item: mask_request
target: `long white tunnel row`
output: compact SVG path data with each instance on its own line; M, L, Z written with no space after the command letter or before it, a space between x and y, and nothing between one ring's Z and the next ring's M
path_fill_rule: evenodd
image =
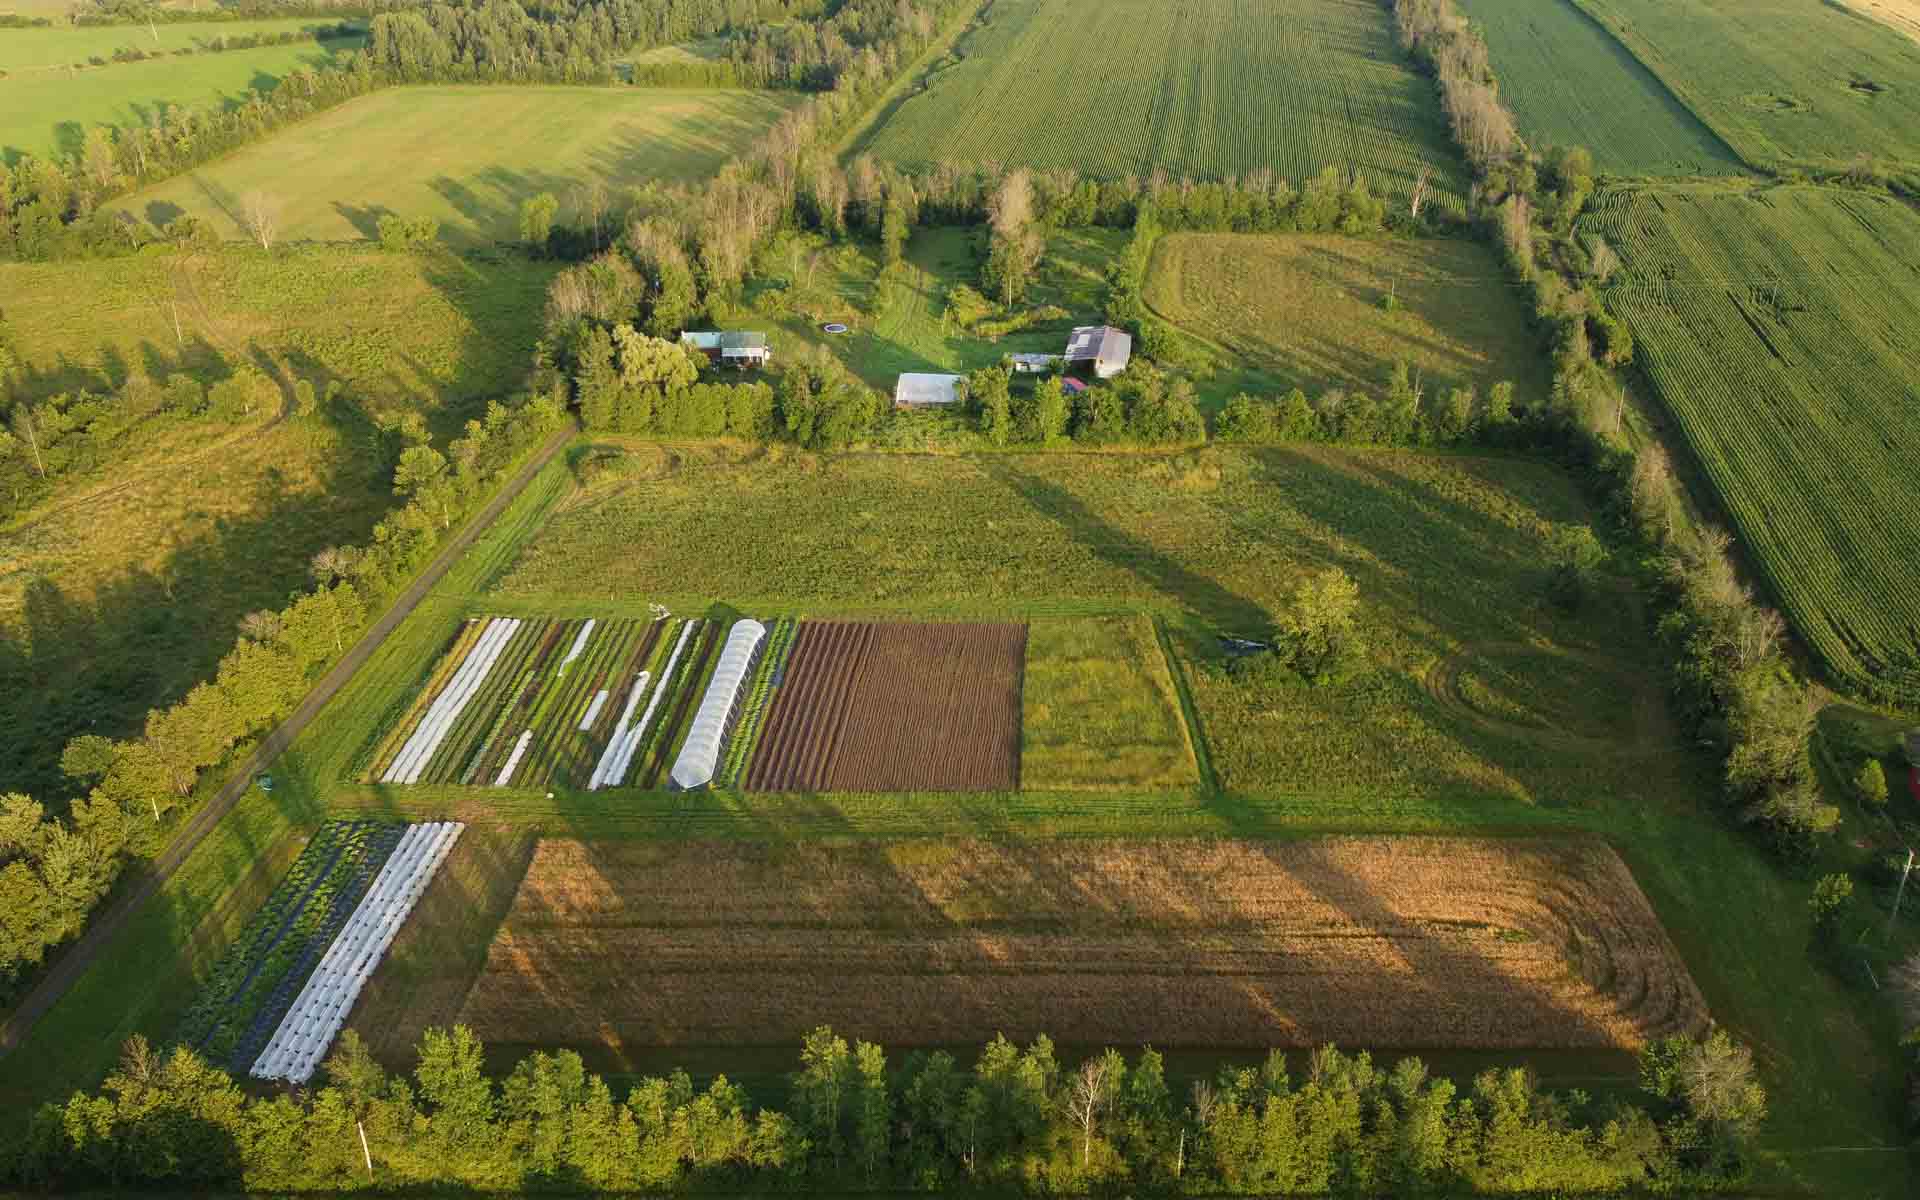
M345 1022L363 988L465 826L455 821L410 825L365 896L322 959L252 1067L253 1077L303 1083L310 1079Z

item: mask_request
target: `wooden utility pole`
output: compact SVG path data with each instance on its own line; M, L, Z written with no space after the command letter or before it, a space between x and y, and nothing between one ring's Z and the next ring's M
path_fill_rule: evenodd
M356 1120L356 1126L362 1147L366 1168L371 1176L373 1172L369 1148L362 1121Z

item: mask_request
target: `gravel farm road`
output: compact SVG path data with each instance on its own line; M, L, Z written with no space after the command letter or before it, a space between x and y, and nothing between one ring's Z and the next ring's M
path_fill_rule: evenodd
M92 965L136 912L152 898L252 784L255 775L270 765L322 710L476 540L580 431L571 421L537 450L519 472L464 526L344 657L319 681L290 716L268 734L258 747L239 765L219 792L189 819L135 887L92 920L78 941L63 955L0 1026L0 1058L20 1045L38 1021Z

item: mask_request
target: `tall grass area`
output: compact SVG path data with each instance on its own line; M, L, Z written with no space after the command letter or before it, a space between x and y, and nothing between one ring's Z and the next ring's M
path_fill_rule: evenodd
M1404 193L1423 167L1431 170L1441 190L1455 198L1466 189L1426 82L1406 67L1391 38L1386 10L1370 0L1226 0L1177 6L1156 0L1000 0L950 57L935 66L923 90L909 97L860 144L884 159L913 168L945 161L1069 168L1103 179L1164 172L1213 179L1267 168L1297 182L1333 165L1365 176L1377 192Z
M20 60L0 67L0 160L11 162L23 156L71 155L80 149L87 130L99 125L122 127L157 120L170 105L199 109L230 107L243 103L251 90L272 90L289 72L329 64L365 44L363 35L301 42L75 69L43 64L51 51L35 39L57 32L96 34L112 44L98 54L110 54L113 47L147 39L145 28L120 26L96 30L0 30L0 55ZM172 31L193 26L161 26L163 43ZM285 23L294 27L319 21Z
M51 496L0 529L0 712L13 732L0 756L0 786L57 801L69 789L56 764L65 743L80 732L120 735L200 680L231 646L242 614L283 604L289 591L306 585L308 560L323 547L360 542L393 503L388 439L375 421L403 414L421 414L443 439L518 384L537 332L532 323L550 268L521 262L475 263L450 256L387 255L367 249L310 248L274 255L232 250L183 261L154 256L54 265L0 265L9 341L24 363L15 391L24 398L123 388L134 374L158 381L179 372L211 384L248 362L265 368L276 385L270 402L237 424L153 415L120 438L100 466L64 478ZM294 411L294 382L343 390L308 416Z
M1022 698L1020 781L1024 790L1178 790L1199 784L1197 763L1174 680L1150 619L1136 616L1071 620L1036 620L1029 625Z
M461 243L517 240L519 204L544 191L566 201L579 186L595 181L611 188L704 179L759 138L798 97L791 93L639 88L434 86L388 89L351 101L188 174L137 193L120 203L146 218L164 221L183 211L208 220L225 236L242 240L241 198L262 190L278 204L281 236L289 240L344 240L374 237L380 215L437 219L444 239Z
M1213 368L1196 381L1202 399L1214 407L1239 392L1275 397L1297 386L1311 397L1335 388L1381 394L1396 362L1405 362L1432 396L1454 387L1475 387L1483 394L1498 381L1513 381L1520 402L1544 402L1550 382L1521 296L1485 245L1467 240L1369 240L1332 236L1180 233L1156 241L1143 295L1152 312L1204 343Z

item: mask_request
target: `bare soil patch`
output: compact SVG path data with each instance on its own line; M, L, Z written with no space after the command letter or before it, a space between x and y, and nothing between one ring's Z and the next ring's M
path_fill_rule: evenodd
M896 1046L1047 1033L1069 1042L1208 1047L1347 1045L1419 1048L1637 1047L1652 1036L1704 1027L1705 1002L1622 861L1599 839L1336 838L1302 842L1128 840L1010 844L970 841L821 844L542 842L458 1017L488 1042L638 1046L793 1043L819 1023Z
M1026 638L1024 625L999 623L880 623L806 622L801 625L787 669L788 679L777 692L766 735L747 774L750 791L1008 791L1018 786L1022 679Z

